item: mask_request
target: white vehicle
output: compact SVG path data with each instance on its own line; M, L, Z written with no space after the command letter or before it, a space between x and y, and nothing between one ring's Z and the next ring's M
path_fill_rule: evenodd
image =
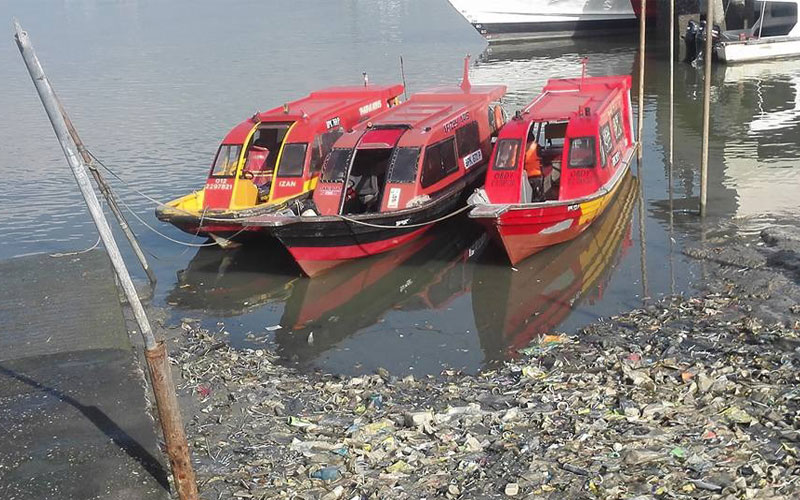
M448 0L455 9L472 24L475 29L491 43L564 37L599 35L635 29L637 18L629 0Z
M720 60L732 63L797 56L800 55L800 27L798 23L798 4L800 0L767 0L758 3L760 15L758 19L751 28L738 30L723 31L720 35L719 40L715 45L715 53Z

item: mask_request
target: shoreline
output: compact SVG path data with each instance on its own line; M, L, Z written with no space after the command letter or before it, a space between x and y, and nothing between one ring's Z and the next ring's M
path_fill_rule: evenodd
M185 321L169 339L186 425L202 495L247 498L509 498L793 498L799 494L797 455L800 448L800 374L800 230L763 230L760 240L736 236L720 245L686 250L687 255L708 262L705 292L692 297L668 297L642 308L587 326L571 337L554 332L522 351L522 357L493 370L470 376L447 370L440 377L398 378L381 369L376 375L348 376L300 372L280 364L269 350L232 350L222 337Z

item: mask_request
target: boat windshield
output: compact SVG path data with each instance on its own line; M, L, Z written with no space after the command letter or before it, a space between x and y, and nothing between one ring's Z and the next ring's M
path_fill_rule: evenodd
M517 166L521 141L517 139L503 139L498 142L495 155L494 170L514 170Z
M396 183L414 183L416 178L417 166L421 149L419 148L401 147L395 149L391 162L389 173L389 182Z
M292 143L290 144L285 144L282 151L278 167L278 176L283 177L298 177L302 176L304 167L307 145L307 143Z
M237 168L241 151L241 145L231 144L222 144L219 149L212 168L211 177L230 177L235 175Z
M343 183L345 179L350 162L351 155L354 150L341 148L334 148L327 156L323 165L321 178L323 182L336 183Z

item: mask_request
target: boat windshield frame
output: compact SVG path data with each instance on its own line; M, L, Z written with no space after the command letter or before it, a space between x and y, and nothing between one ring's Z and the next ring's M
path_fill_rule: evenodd
M235 178L241 158L242 144L221 144L218 149L208 177L217 179L224 178ZM225 163L220 165L220 160L224 158ZM230 153L231 149L236 153L232 156ZM223 149L226 153L223 158Z
M325 159L321 170L320 179L321 182L343 184L348 176L350 165L355 150L352 148L334 148L328 154Z

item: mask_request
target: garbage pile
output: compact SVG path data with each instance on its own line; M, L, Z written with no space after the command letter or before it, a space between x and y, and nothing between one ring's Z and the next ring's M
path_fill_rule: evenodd
M233 350L220 335L185 320L172 350L181 378L186 425L203 498L295 498L327 500L381 498L536 498L669 499L674 498L787 499L800 497L800 304L790 304L783 321L768 322L751 313L764 297L742 287L744 273L737 273L740 282L725 279L699 298L674 297L588 327L572 336L548 334L498 369L471 376L447 370L438 377L396 377L385 371L358 377L300 373L280 364L269 350Z

